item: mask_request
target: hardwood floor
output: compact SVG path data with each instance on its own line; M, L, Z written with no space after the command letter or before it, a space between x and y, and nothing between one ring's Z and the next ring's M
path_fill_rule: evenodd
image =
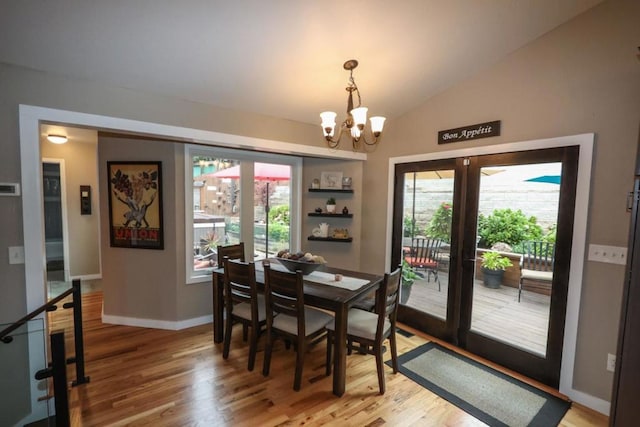
M234 329L229 360L222 359L222 344L213 344L211 324L178 331L171 331L101 324L102 292L83 295L86 374L90 376L90 383L69 389L72 426L259 426L309 425L372 426L475 426L484 424L399 373L395 375L386 367L387 393L379 396L374 357L354 354L347 358L347 390L341 399L333 395L331 378L324 375L325 343L314 346L306 358L301 392L292 390L295 354L279 342L274 349L270 377L264 378L261 372L264 338L260 340L256 368L252 373L246 370L248 347L242 340L240 329ZM607 426L606 417L574 404L562 421L561 426ZM49 313L51 329L66 328L67 356L73 355L73 338L69 309ZM428 341L428 337L403 326L417 335L408 338L398 334L398 350L401 354ZM69 381L74 379L74 368L69 367Z

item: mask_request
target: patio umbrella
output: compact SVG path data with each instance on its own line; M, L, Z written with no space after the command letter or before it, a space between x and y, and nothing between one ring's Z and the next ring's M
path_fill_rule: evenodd
M551 184L560 184L561 182L561 176L559 175L543 175L535 177L524 180L527 182L550 183Z
M265 226L265 253L268 257L269 231L269 181L281 181L290 179L291 171L291 166L279 164L261 163L256 162L254 165L254 180L267 181L266 194L265 215L266 213ZM236 179L240 177L240 166L237 165L208 175L218 178L234 178Z

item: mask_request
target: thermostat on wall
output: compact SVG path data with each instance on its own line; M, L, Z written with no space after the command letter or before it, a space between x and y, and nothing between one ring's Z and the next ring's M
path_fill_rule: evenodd
M0 196L19 196L20 194L20 184L16 183L0 183Z

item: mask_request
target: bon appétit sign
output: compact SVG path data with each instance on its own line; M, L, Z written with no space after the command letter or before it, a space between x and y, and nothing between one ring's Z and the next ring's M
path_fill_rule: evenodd
M465 141L470 140L489 137L498 136L500 135L501 121L493 121L491 122L481 123L448 130L438 131L438 144L442 144Z

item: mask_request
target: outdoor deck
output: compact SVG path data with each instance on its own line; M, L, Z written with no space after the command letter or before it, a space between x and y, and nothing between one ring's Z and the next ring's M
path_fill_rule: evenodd
M476 281L474 288L474 304L472 316L472 327L473 331L536 354L544 355L546 351L547 335L549 317L550 297L525 290L522 294L521 302L518 302L518 288L503 286L497 289L491 289L484 286L481 281ZM406 305L431 314L444 319L446 315L447 284L448 276L440 271L441 292L432 276L430 283L425 279L417 280L412 287L410 297Z

